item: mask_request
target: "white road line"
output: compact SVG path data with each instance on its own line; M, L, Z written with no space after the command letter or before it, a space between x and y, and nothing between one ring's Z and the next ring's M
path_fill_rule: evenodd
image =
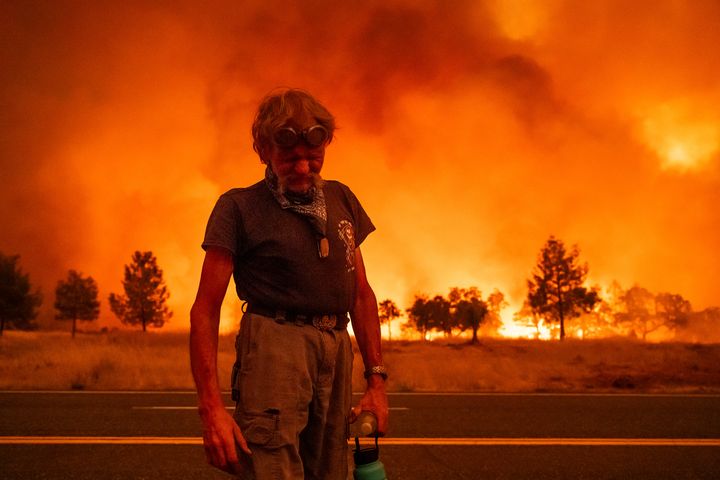
M381 438L380 445L409 446L427 445L427 446L587 446L666 446L699 447L720 447L720 439L672 438L393 438ZM92 444L155 445L202 445L202 437L124 437L102 436L98 437L84 436L0 436L0 444L22 444L33 445L48 444L81 445ZM373 439L365 438L361 443L373 443ZM355 443L351 440L349 444Z
M196 410L199 408L196 406L133 406L132 409L135 410ZM233 410L235 407L229 406L224 407L228 410Z

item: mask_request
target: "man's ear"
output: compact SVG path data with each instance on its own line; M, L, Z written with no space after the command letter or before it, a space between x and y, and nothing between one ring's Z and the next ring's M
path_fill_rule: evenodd
M259 148L258 153L260 160L262 164L268 165L268 163L266 159L268 153L268 146L264 146L264 147Z

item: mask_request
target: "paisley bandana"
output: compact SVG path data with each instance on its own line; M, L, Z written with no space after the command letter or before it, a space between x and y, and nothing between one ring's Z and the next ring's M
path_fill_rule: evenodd
M318 239L318 249L320 257L324 258L328 256L327 225L327 209L324 194L322 189L314 186L305 194L300 195L289 192L282 193L278 186L278 179L275 173L267 165L265 173L265 182L282 209L290 210L307 218L314 230Z

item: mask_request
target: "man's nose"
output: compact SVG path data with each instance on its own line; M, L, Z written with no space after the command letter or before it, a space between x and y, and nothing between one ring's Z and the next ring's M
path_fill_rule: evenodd
M295 174L306 175L310 172L310 163L308 159L304 158L300 158L295 162L294 166Z

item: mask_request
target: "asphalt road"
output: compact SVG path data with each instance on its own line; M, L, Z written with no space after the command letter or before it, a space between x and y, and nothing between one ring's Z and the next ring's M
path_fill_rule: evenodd
M508 394L472 395L392 394L391 431L381 442L381 456L390 480L429 478L458 479L521 479L720 478L720 395L538 395ZM226 479L230 477L206 465L199 437L200 425L195 409L195 396L190 392L166 393L0 392L0 479Z

